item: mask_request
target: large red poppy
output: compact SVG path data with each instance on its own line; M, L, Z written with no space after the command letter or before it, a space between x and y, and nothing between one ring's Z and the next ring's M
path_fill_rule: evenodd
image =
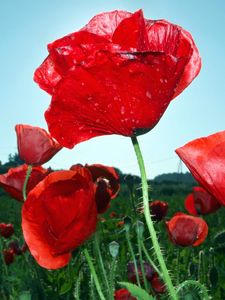
M198 187L193 187L193 192L188 195L185 200L185 207L188 212L192 214L197 216L200 215L204 215L208 214L213 213L218 210L221 206L219 202L217 201L215 197L208 193L204 188L197 186Z
M55 269L63 267L69 262L71 255L71 251L83 243L96 230L97 214L95 199L95 188L89 171L83 169L82 172L74 171L59 171L51 173L30 192L24 205L22 211L22 227L25 240L29 248L31 253L39 264L43 267L49 269Z
M200 72L201 62L198 51L190 34L181 27L162 20L157 21L144 19L142 11L140 10L134 13L123 11L114 11L100 14L96 16L81 30L68 35L48 45L49 56L35 72L34 79L40 87L52 95L51 105L45 114L50 133L61 144L66 147L71 148L78 143L97 136L112 134L117 134L127 136L139 135L149 131L156 125L172 99L181 93Z
M23 194L22 192L25 179L28 167L26 164L17 167L9 169L7 173L3 174L0 175L0 185L10 196L19 201L23 201ZM28 181L26 190L28 194L30 190L31 190L42 180L49 174L49 170L45 169L41 166L37 166L32 168L32 171Z
M87 165L83 166L79 164L77 165L73 165L70 169L75 171L80 169L80 173L82 168L86 168L91 174L93 181L94 182L96 186L96 190L95 197L97 208L98 213L101 214L105 212L108 208L110 204L110 201L116 197L120 189L119 177L114 168L112 167L106 166L99 164Z
M208 227L206 222L202 219L198 217L190 216L180 212L174 215L166 224L169 236L171 241L175 244L181 246L197 246L204 242L207 236L208 232Z
M45 163L51 159L58 151L62 149L62 146L49 135L47 131L41 128L29 125L19 124L15 126L17 137L18 150L20 158L30 165L41 165Z
M176 149L176 152L186 165L189 169L197 181L223 205L225 205L225 139L225 130L217 133L191 141L182 147Z

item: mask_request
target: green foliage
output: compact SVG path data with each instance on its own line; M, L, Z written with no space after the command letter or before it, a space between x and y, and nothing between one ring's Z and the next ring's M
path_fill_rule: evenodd
M119 282L119 284L127 289L132 295L133 296L137 297L138 300L153 300L156 298L154 298L148 294L145 290L135 285L128 282Z
M30 254L16 256L13 264L6 266L0 261L0 300L13 300L30 294L32 300L70 300L75 299L80 300L99 299L85 259L82 253L82 247L73 252L73 258L68 266L62 269L54 271L49 271L39 267ZM224 299L225 291L225 261L224 257L225 247L224 221L225 215L225 210L223 207L214 214L204 217L209 226L209 235L206 241L198 247L188 248L176 247L169 241L164 222L155 223L167 264L173 275L173 280L177 285L186 280L198 280L199 258L199 252L204 251L204 275L201 282L210 292L212 299ZM117 282L127 282L127 263L132 260L127 244L124 226L118 226L118 222L123 221L125 217L129 215L129 234L137 261L139 260L136 229L134 225L137 219L145 224L144 216L136 211L141 205L140 179L137 175L133 178L128 176L122 179L121 191L116 199L112 200L110 209L102 216L107 220L99 223L99 239L103 259L110 286L116 289L122 288ZM184 211L184 200L187 194L191 192L193 186L193 182L179 180L171 182L154 180L150 182L151 186L150 196L153 200L158 199L169 202L169 210L167 219L171 218L176 211ZM15 234L10 240L18 239L20 244L24 243L21 228L21 213L22 203L10 198L3 192L0 198L0 222L13 223L15 228ZM88 245L96 271L103 283L104 280L93 240L89 240ZM190 289L188 285L182 292L185 299L201 299L196 288ZM143 234L144 243L150 257L156 263L155 258L151 251L152 245L145 230ZM115 260L111 256L109 246L114 240L119 246L119 250ZM116 211L116 217L110 219L110 212ZM103 294L107 295L107 287L103 286ZM168 299L164 294L157 299ZM9 241L4 240L5 248ZM144 261L147 260L143 252ZM151 291L154 298L154 291Z

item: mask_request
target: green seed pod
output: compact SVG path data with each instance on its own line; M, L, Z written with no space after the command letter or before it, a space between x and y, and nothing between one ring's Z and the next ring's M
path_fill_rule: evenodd
M119 247L120 247L118 243L115 241L111 242L109 245L109 249L110 253L113 258L117 257L119 252Z
M138 221L134 224L136 232L140 237L141 239L143 237L144 229L144 223L140 221Z
M126 231L128 232L130 230L131 224L131 218L129 216L125 216L127 217L124 217L123 221L124 219L124 226Z

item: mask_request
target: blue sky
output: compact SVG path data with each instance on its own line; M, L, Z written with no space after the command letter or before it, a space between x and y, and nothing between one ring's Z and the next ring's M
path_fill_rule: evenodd
M50 42L69 33L77 30L87 23L91 17L100 12L118 9L133 11L142 8L147 19L166 19L183 27L192 34L201 54L203 66L200 74L184 92L172 102L159 123L152 131L139 138L145 159L148 176L152 178L158 174L177 171L179 161L174 151L178 147L193 139L225 129L225 60L223 56L225 52L225 20L224 16L225 2L221 0L211 1L207 0L189 1L168 0L154 1L150 0L146 1L118 0L108 1L44 0L35 1L13 0L0 2L0 30L1 34L0 63L1 105L0 118L1 122L0 131L0 160L3 162L7 161L8 154L16 152L16 137L14 129L15 124L20 123L29 124L47 128L43 115L50 102L50 96L39 88L33 81L33 73L47 55L46 45ZM101 163L118 167L124 172L139 174L138 169L130 139L117 136L109 136L96 138L78 145L72 150L64 149L45 165L57 168L67 168L76 163Z

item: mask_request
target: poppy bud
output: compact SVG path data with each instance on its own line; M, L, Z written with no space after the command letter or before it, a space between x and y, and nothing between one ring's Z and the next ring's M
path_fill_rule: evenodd
M17 142L19 155L21 159L25 161L29 165L41 165L45 163L51 159L58 151L62 149L62 146L58 142L53 139L47 131L41 128L28 125L21 124L17 124L15 128L17 136Z
M14 233L14 226L12 224L8 224L2 223L0 225L0 235L6 238L7 238L11 237Z
M11 264L14 260L14 251L11 249L6 249L4 250L3 251L3 257L6 264L7 265Z
M200 218L187 215L183 213L176 213L172 218L170 221L166 222L166 224L169 236L171 241L175 244L181 246L197 246L201 244L206 238L208 233L208 228L207 224L204 220Z

